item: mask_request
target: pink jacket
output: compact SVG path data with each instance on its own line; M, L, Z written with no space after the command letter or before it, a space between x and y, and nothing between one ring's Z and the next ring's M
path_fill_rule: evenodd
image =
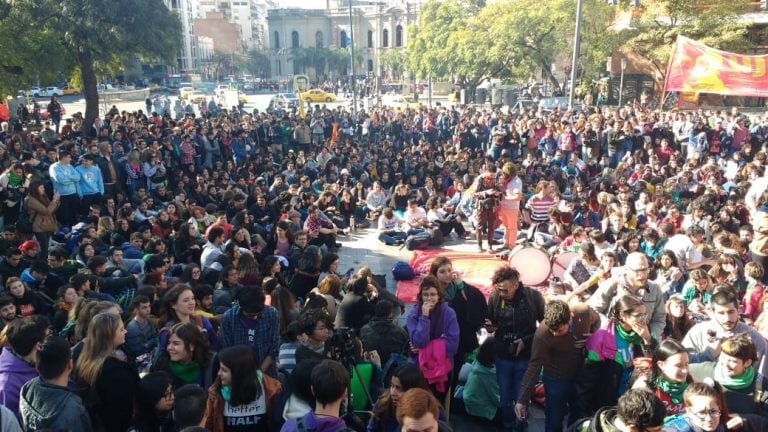
M451 361L447 355L445 339L440 338L430 340L426 347L419 350L418 357L418 362L424 376L429 384L435 384L438 391L443 392L446 390L445 385L448 381L452 367Z

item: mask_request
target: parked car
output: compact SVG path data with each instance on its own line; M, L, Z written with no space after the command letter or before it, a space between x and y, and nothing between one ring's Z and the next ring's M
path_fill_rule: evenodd
M556 108L559 108L560 111L564 111L568 110L568 97L550 97L548 98L544 98L539 101L539 108L543 111L552 111ZM572 109L576 111L582 109L582 105L575 102Z
M206 94L200 91L195 90L187 94L187 99L189 102L194 104L198 104L202 102L202 100L206 99Z
M63 96L64 95L76 95L81 93L81 89L76 87L71 86L67 84L61 88Z
M335 94L329 93L323 90L319 89L311 89L306 92L302 94L303 99L308 100L312 102L331 102L336 100Z
M274 106L282 106L287 108L291 108L296 107L299 101L298 97L295 93L279 93L271 98L270 103Z
M383 105L392 107L399 110L418 109L424 105L419 101L417 101L410 96L395 95L393 96L388 96L382 97L382 103Z
M516 103L509 110L516 111L526 111L530 109L537 109L537 102L533 100L529 99L518 99Z

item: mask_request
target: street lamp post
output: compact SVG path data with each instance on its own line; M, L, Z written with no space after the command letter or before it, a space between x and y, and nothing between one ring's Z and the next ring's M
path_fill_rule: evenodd
M568 105L569 103L569 108L573 108L574 104L575 88L575 84L577 72L577 65L580 48L580 36L582 16L582 7L583 0L578 0L577 2L575 30L574 35L574 42L572 60L571 64L570 83Z
M348 4L349 20L350 55L351 61L351 86L353 103L352 108L352 113L355 114L356 112L356 107L357 99L356 94L355 57L353 30L353 17L352 0L349 0Z
M622 106L623 92L624 73L627 65L626 60L627 59L622 58L620 63L621 69L620 82L619 95L618 104L619 108Z

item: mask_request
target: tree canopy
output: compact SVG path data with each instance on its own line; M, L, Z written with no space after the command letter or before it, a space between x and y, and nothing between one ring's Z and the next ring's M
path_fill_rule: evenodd
M740 15L750 11L750 0L733 0L718 2L707 0L655 0L642 2L640 10L633 22L633 28L627 30L629 37L622 49L628 52L632 52L649 61L656 70L658 76L663 78L666 73L666 68L678 35L683 35L715 48L738 52L745 52L751 44L748 37L749 26L739 20Z
M559 56L567 55L572 49L575 15L575 3L571 0L553 0L545 2L537 0L518 0L485 4L463 0L430 1L422 9L419 24L411 26L408 53L408 63L411 70L422 76L446 77L451 75L465 84L474 85L489 77L523 81L540 74L557 86L558 82L551 68ZM620 40L606 31L611 23L612 8L601 0L585 0L580 69L586 73L593 73L603 66L606 58Z
M0 34L8 40L14 40L14 44L4 44L0 51L2 57L19 63L23 70L16 85L39 79L52 79L56 76L68 76L76 67L80 70L84 94L86 99L85 132L90 134L93 121L98 116L97 70L137 56L148 58L162 58L172 64L180 44L181 26L178 18L164 4L162 0L133 0L129 2L118 2L103 0L14 0L9 15L0 21Z

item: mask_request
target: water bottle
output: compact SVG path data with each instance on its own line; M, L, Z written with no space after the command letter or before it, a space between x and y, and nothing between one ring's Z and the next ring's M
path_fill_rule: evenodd
M550 279L549 288L549 295L555 295L559 294L560 285L560 281L558 277L553 277Z
M355 218L354 216L350 216L350 232L355 232L356 230L356 225Z

